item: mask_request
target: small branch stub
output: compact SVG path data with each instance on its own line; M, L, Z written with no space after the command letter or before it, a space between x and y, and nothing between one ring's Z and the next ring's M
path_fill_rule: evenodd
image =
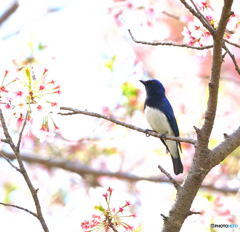
M158 166L159 170L164 174L165 174L171 183L173 184L177 191L181 188L180 184L164 169L159 165Z
M160 214L160 216L164 219L162 220L167 221L168 219L168 217L163 214Z

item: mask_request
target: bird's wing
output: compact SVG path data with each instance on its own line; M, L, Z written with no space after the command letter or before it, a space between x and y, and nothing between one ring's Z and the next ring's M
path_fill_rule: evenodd
M161 104L159 107L161 111L165 114L170 125L172 130L173 130L174 135L177 137L179 136L179 131L176 119L172 108L170 103L169 102L167 98L163 98L165 99L162 99ZM181 151L182 151L180 142L178 142L179 147Z
M175 136L178 137L179 137L179 131L175 116L170 114L169 116L169 114L165 114L173 131ZM179 147L181 152L182 152L182 150L180 142L177 142L177 143Z
M179 136L179 131L178 127L174 114L173 115L168 113L167 111L165 114L172 129L174 134L176 137Z

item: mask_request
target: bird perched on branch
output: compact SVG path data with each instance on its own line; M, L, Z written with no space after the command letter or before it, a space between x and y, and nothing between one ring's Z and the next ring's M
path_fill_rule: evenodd
M144 111L148 122L153 130L164 135L169 135L177 137L179 136L179 131L175 116L171 105L165 95L165 90L161 82L155 79L145 81L141 80L140 81L145 87L147 95L144 106ZM179 142L168 140L162 138L161 140L165 146L167 150L171 155L172 160L173 164L174 172L177 175L183 172L183 167L180 156L179 149L181 152L181 146Z

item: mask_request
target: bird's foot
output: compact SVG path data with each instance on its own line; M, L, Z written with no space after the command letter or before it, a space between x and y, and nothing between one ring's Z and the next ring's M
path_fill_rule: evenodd
M145 133L148 138L150 136L149 132L156 132L153 130L147 129L146 128Z
M161 134L161 138L164 139L166 138L167 132Z

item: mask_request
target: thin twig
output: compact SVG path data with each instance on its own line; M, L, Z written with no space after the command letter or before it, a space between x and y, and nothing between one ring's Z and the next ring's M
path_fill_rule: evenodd
M22 138L23 133L28 119L29 112L27 111L26 115L25 116L24 122L23 123L22 128L19 134L19 137L18 142L16 148L19 153Z
M209 49L213 47L213 45L199 47L191 46L187 44L178 44L170 42L151 42L143 41L135 39L130 29L128 29L128 31L130 35L132 40L136 43L145 44L145 45L158 46L170 46L181 47L193 49L200 50Z
M238 48L240 48L240 45L233 42L229 41L225 39L224 38L224 42L228 43L229 44Z
M194 16L199 19L203 26L213 35L215 34L215 31L213 27L207 22L206 21L205 17L201 14L200 14L195 10L184 0L180 0L180 2L184 5L186 9L188 9L190 13Z
M114 227L112 223L110 221L109 226L114 232L118 232L118 230Z
M226 54L227 56L227 52L226 50L222 56L222 60L224 61Z
M124 123L126 122L119 121L111 117L106 116L98 113L92 112L90 112L86 110L80 110L68 107L60 107L60 110L66 111L70 111L71 112L63 113L61 112L58 114L63 115L70 115L81 114L90 116L107 120L112 122L113 123L123 126L136 131L159 138L163 138L167 140L171 140L175 141L188 143L193 144L197 143L196 142L195 140L187 138L176 137L167 135L163 135L156 132L140 128L130 124Z
M179 20L180 18L180 17L170 13L166 11L162 11L161 13L167 16L176 20Z
M193 0L190 0L196 11L199 15L200 17L201 15L202 20L206 22L205 23L209 25L210 26L211 26L205 17L201 12Z
M9 144L15 154L16 151L16 148L14 143L8 131L8 129L4 118L2 112L1 108L0 110L0 119L2 126L5 137L5 142Z
M0 152L0 156L1 156L9 163L11 167L13 167L16 171L21 172L21 171L18 167L13 164L9 158L5 156L6 155L2 153L4 152Z
M37 214L23 207L16 205L4 203L0 202L0 206L1 205L9 207L13 207L19 209L28 213L32 215L37 218L38 218Z
M178 191L181 187L179 183L164 169L159 165L158 166L159 170L164 174L166 175L169 180L174 186Z
M238 65L235 57L230 51L224 43L223 47L232 60L233 63L235 67L235 69L238 73L240 76L240 69Z

